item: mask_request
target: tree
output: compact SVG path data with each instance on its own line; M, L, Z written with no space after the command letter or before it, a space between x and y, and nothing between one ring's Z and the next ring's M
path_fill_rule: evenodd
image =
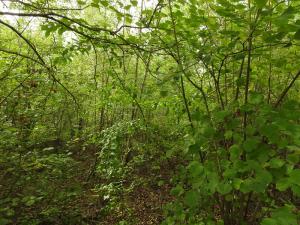
M168 137L166 143L178 143L178 149L152 150L150 154L158 164L157 150L166 162L171 158L181 161L174 179L172 193L176 200L166 206L167 213L163 224L297 224L299 191L298 156L300 131L299 120L299 41L300 37L299 12L299 1L257 0L253 1L195 0L122 1L24 1L16 1L2 1L0 13L0 55L2 59L0 113L3 124L0 128L3 132L0 136L4 143L0 145L5 163L18 155L22 158L34 148L50 147L45 143L59 143L80 141L84 149L92 145L97 149L93 154L93 161L87 180L95 174L110 184L98 191L120 193L126 192L115 184L124 180L131 173L126 164L134 158L145 156L147 150L140 151L140 143L148 147L157 141L162 149L164 144L155 133L177 133L175 140ZM63 159L71 165L74 159L64 155ZM13 157L8 151L19 148ZM72 147L66 145L64 154ZM21 173L19 169L14 172L16 176ZM9 172L9 162L5 168ZM14 163L21 167L14 158ZM8 179L6 183L14 183Z

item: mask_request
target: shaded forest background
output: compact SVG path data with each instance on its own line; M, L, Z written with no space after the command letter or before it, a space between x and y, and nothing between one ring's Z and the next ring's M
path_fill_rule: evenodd
M133 225L137 224L238 225L294 225L299 224L300 194L300 116L299 98L300 54L300 0L157 0L86 0L0 0L0 224L106 224Z

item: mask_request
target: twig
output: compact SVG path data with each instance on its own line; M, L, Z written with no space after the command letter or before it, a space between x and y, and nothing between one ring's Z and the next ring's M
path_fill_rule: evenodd
M283 100L290 89L298 78L299 78L300 74L300 70L299 70L293 79L288 86L284 89L279 98L276 102L274 106L276 108L278 107Z

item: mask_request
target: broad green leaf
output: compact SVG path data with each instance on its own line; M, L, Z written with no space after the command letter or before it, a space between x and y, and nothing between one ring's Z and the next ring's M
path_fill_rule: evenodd
M138 1L134 0L130 0L131 4L136 7L138 3Z
M279 168L283 166L285 162L282 160L278 158L274 158L272 159L271 159L269 163L271 168Z
M188 169L189 171L192 176L192 177L196 177L202 174L204 170L204 169L201 163L197 161L193 161L189 164Z
M92 7L97 8L99 7L99 4L100 0L93 0L91 4Z
M278 225L277 221L275 219L271 218L267 218L263 219L263 221L261 223L261 225Z
M199 194L197 192L193 191L189 191L187 192L186 192L184 197L184 201L186 205L192 208L196 207L198 204Z
M230 159L233 161L237 159L239 159L240 156L242 152L241 148L237 145L232 145L229 149L230 155Z
M293 212L293 207L288 205L285 205L285 206L274 210L272 214L272 218L276 219L278 224L281 225L296 225L297 223L297 217Z
M219 112L215 113L216 120L219 122L222 122L225 118L226 117L230 115L230 112L228 111L217 111Z
M255 0L255 4L256 4L258 8L263 8L265 6L268 1L269 0Z
M210 193L211 194L215 193L217 187L219 183L219 178L217 174L218 173L212 172L208 174L208 179L209 177L207 187Z
M237 190L239 190L242 182L243 182L243 180L238 178L235 178L233 181L233 187Z
M272 176L269 172L265 170L260 170L262 171L257 172L254 182L255 186L255 192L259 192L263 193L266 189L268 185L272 182Z
M259 104L263 102L263 95L259 93L254 93L256 92L252 93L251 94L249 97L249 102L252 104Z
M245 180L241 183L240 187L240 191L243 193L248 193L252 191L256 190L256 188L254 180L255 179L249 178Z
M199 141L202 141L198 139L198 141L196 143L189 146L188 151L190 154L196 154L200 152L201 150L201 142Z
M245 151L250 152L256 149L258 145L259 142L260 141L255 138L248 138L243 144L243 149L244 147Z
M131 6L132 5L127 5L123 8L126 10L130 10Z
M228 140L232 138L233 134L234 133L230 130L228 131L226 131L224 135L225 139Z
M296 184L300 184L300 169L294 169L289 175L289 179L291 183Z
M288 178L283 178L279 180L276 182L276 189L280 191L284 191L288 188L289 188L291 184L290 183Z
M218 187L218 192L223 195L225 195L231 192L232 188L232 186L227 182L229 181L225 181L225 182L219 184Z
M175 187L171 190L171 194L175 196L179 196L183 194L184 192L184 190L182 186L180 185L176 185L176 187Z
M298 184L294 184L294 186L293 184L291 188L295 196L300 197L300 188L299 184L297 185Z

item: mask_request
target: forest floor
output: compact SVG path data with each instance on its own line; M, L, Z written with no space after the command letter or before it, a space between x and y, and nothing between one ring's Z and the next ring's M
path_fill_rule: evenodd
M66 207L67 211L71 210L78 209L81 215L83 224L101 224L105 225L120 224L128 224L147 225L160 224L163 220L163 206L174 199L170 194L171 186L169 182L172 175L172 168L175 167L175 162L166 160L160 163L160 165L153 166L152 163L158 162L150 162L146 165L137 166L130 172L129 177L123 184L123 188L124 192L120 192L116 197L117 201L114 206L109 212L103 213L102 210L109 202L98 196L100 195L94 188L98 185L107 182L100 179L94 174L93 168L97 151L89 149L71 157L77 162L73 172L74 175L67 182L69 187L79 183L82 190L80 195L72 201ZM160 185L156 184L158 179L163 183Z
M18 151L7 151L3 156L3 160L0 165L0 225L13 224L27 225L31 224L48 225L127 225L151 225L160 224L165 218L165 206L175 199L170 193L172 188L171 181L177 166L180 164L175 157L171 159L166 156L166 151L175 146L167 144L165 137L145 144L141 139L130 151L135 151L135 155L128 159L126 157L125 147L120 146L120 151L117 156L100 157L104 150L103 146L88 143L84 140L66 142L62 145L57 142L49 141L26 146ZM114 153L112 149L107 149L106 154ZM106 168L106 163L110 163L117 160L117 164L109 164ZM141 143L141 147L136 146Z

